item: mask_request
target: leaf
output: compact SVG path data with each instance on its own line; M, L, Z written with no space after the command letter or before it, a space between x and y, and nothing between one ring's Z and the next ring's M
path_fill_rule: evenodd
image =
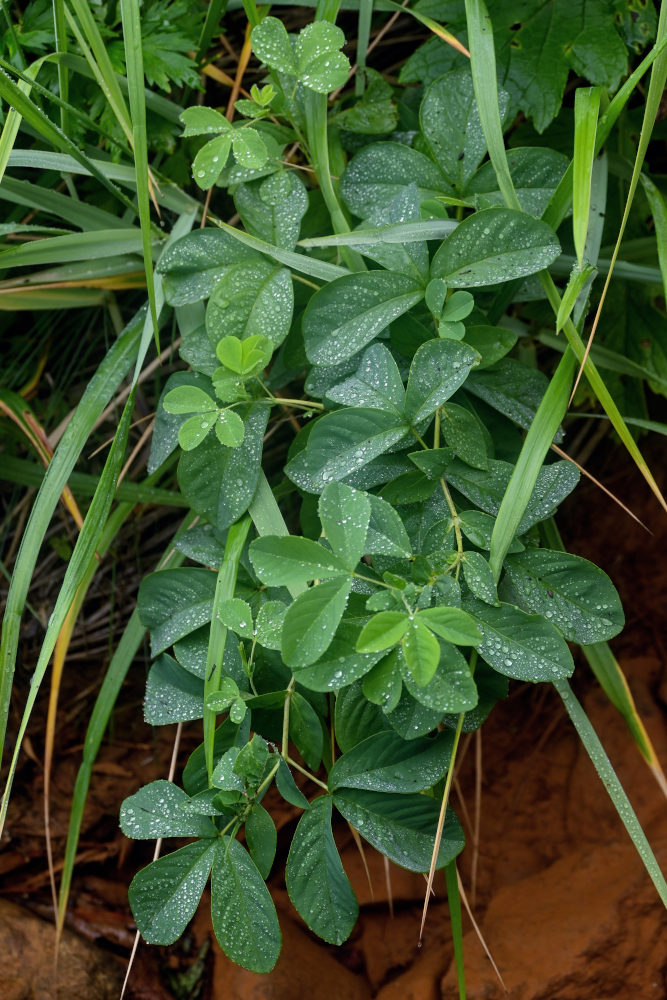
M516 333L499 327L479 325L466 328L465 342L482 356L476 371L487 368L499 360L511 350L518 338Z
M340 945L348 938L357 920L358 904L339 857L331 827L332 801L329 795L316 798L300 819L289 852L285 873L287 889L292 903L311 929L327 942Z
M459 511L459 520L462 532L476 547L490 551L492 535L496 523L493 517L480 511L471 510L467 511ZM523 551L524 545L516 538L510 545L509 552Z
M446 184L440 171L423 153L402 144L387 142L374 142L363 149L354 157L341 178L341 195L349 210L361 219L374 223L380 223L386 210L408 185L415 183L420 200L432 199L445 190Z
M208 228L197 230L175 241L162 254L156 268L157 272L163 275L165 296L170 305L178 306L199 301L207 297L229 268L244 261L257 261L262 259L257 251L248 247L221 230Z
M426 239L414 239L414 233L419 231L422 226L419 191L415 183L410 183L399 192L383 211L375 211L374 218L378 239L363 243L359 233L358 251L367 257L379 263L387 270L403 274L423 285L427 282L430 263ZM412 237L403 241L395 238L390 238L390 234L400 231L403 223L414 223Z
M321 365L334 365L354 355L394 321L423 298L423 288L413 280L401 274L381 270L347 275L331 282L312 296L303 317L302 326L307 356L311 362Z
M507 150L507 160L511 179L522 210L535 218L540 218L565 172L568 166L567 157L553 149L530 147L518 147ZM504 204L504 199L499 188L494 166L491 162L484 163L470 181L466 189L466 196L475 195L477 207L481 209Z
M530 615L511 605L502 603L498 609L478 601L468 601L464 606L474 617L482 633L482 641L477 648L479 655L497 671L506 676L531 682L551 681L570 676L574 669L572 657L565 641L556 627L540 615Z
M190 452L199 446L204 440L213 426L216 424L218 417L217 409L216 412L198 415L188 418L181 426L178 432L178 441L181 448L186 452Z
M212 187L218 179L226 163L232 143L232 133L227 133L210 140L196 154L192 167L192 174L197 184L203 191Z
M245 822L245 829L246 841L250 855L261 876L265 879L269 876L275 855L277 840L277 834L275 825L270 814L257 802L253 807Z
M547 388L548 381L542 372L528 367L513 359L505 358L483 371L474 371L466 383L466 391L479 398L526 430L530 427ZM556 435L556 440L562 440L562 431Z
M388 450L405 436L408 427L395 416L384 411L352 407L326 415L318 420L308 438L306 448L287 463L285 470L289 478L307 492L320 493L328 482L342 480Z
M151 631L151 655L156 656L184 636L210 621L212 612L216 575L207 570L194 568L181 568L159 571L144 578L140 585L138 599L138 609L142 624Z
M379 793L358 789L341 788L334 793L334 803L343 815L360 833L363 837L395 863L411 871L426 872L430 866L440 806L435 800L423 795L404 795ZM460 853L464 845L464 837L459 823L452 811L448 809L436 864L437 869L441 868Z
M182 667L170 656L162 654L152 665L147 678L144 706L144 718L147 723L154 726L186 721L202 718L203 712L203 688L201 680Z
M357 682L343 689L336 695L335 718L335 733L336 741L342 752L346 753L354 746L373 733L389 729L388 724L379 708L364 698L361 681Z
M268 149L261 136L254 128L242 126L231 133L231 141L234 158L239 165L249 170L258 170L265 164L268 158Z
M308 809L308 801L296 784L289 768L284 759L280 758L278 770L276 774L276 787L283 798L289 803L301 809Z
M440 722L443 713L466 712L474 708L478 701L477 688L467 663L459 651L448 642L439 641L440 656L436 671L426 684L420 684L413 674L404 658L399 658L399 665L407 694L431 713L436 713L437 720L434 724L433 715L427 721L427 731ZM413 736L419 736L423 730L417 722L417 730ZM408 737L398 729L404 739ZM395 722L391 717L390 721L394 726Z
M452 731L440 733L435 739L418 739L407 743L392 732L378 733L367 738L337 760L329 774L328 784L331 792L341 787L366 789L372 791L406 794L418 792L433 787L447 772L450 762L453 743Z
M568 640L586 645L608 640L617 634L624 626L624 615L618 594L610 579L603 571L585 559L567 553L541 549L527 551L506 557L504 568L521 604L530 611L540 613L556 625Z
M300 32L296 41L295 50L299 78L303 85L319 94L326 94L345 84L350 70L350 65L346 56L338 50L345 44L345 36L340 28L326 20L318 20L305 26Z
M463 571L465 581L472 594L484 602L495 606L499 605L495 579L489 563L481 553L471 551L467 551L464 556Z
M304 183L295 171L281 170L266 178L239 185L234 192L234 201L245 228L253 235L273 245L289 250L293 250L300 235L301 221L308 208L308 199Z
M440 606L432 608L427 608L418 612L417 618L428 626L430 630L448 642L460 645L477 645L481 637L481 633L471 616L459 608Z
M315 663L330 645L345 609L353 580L347 578L335 579L318 584L301 594L288 609L283 627L282 644L283 661L290 667L302 667Z
M403 411L405 399L405 391L398 367L392 355L383 343L373 343L364 353L355 373L344 381L326 390L327 398L342 405L378 409L400 415Z
M467 464L480 469L488 469L488 458L485 438L483 428L474 414L460 405L449 402L441 408L441 433L455 455Z
M193 106L183 111L179 116L184 125L183 137L225 132L231 130L231 125L224 115L215 109L203 106Z
M412 423L416 424L432 414L463 384L476 360L475 352L465 344L446 340L434 340L422 345L416 353L411 366L406 395L405 413Z
M407 631L410 621L407 611L382 611L372 617L363 628L357 641L357 649L361 652L375 652L389 649L401 640Z
M370 517L364 549L364 553L391 556L402 558L409 558L412 554L410 541L402 520L395 510L385 501L372 494L367 494L370 504Z
M216 839L207 839L194 842L153 862L139 872L132 881L128 893L130 905L139 932L149 944L170 945L181 936L196 910L207 881L216 849Z
M217 608L217 614L220 621L238 635L245 638L252 638L253 634L253 618L250 606L244 600L237 598L222 601Z
M213 411L217 411L217 403L202 389L192 385L182 385L167 392L162 401L165 411L171 414L202 413Z
M237 448L242 443L245 433L244 423L236 412L230 409L225 409L219 412L215 426L216 435L220 443L224 446L232 448Z
M438 448L409 453L409 458L426 477L429 481L438 480L444 475L445 470L454 457L453 452L451 448Z
M370 653L357 652L356 643L361 628L355 623L350 621L342 621L330 645L322 657L312 665L295 671L299 684L313 691L337 691L364 676L382 656L382 652Z
M311 704L297 691L292 694L291 703L289 735L308 765L312 770L317 771L321 763L323 748L323 736L321 723Z
M120 825L124 834L133 839L152 839L164 837L208 837L215 836L216 830L208 817L188 814L181 810L181 805L189 799L186 793L171 782L164 780L157 780L143 787L137 792L123 801L120 813Z
M466 288L491 285L536 273L546 268L560 255L561 249L555 234L547 225L525 214L511 209L498 207L483 210L465 219L444 242L436 253L431 266L431 277L442 277L449 286Z
M420 109L420 126L430 153L455 191L462 196L468 182L486 154L486 143L478 113L470 70L467 66L449 72L432 83L426 91ZM500 90L501 113L505 118L509 109L509 95Z
M354 570L365 550L365 544L370 517L370 502L366 494L340 483L331 483L326 486L320 498L318 510L324 533L335 554L349 571Z
M281 949L281 935L274 905L264 881L247 852L237 840L226 836L218 838L213 862L211 890L211 912L214 931L221 948L232 961L253 972L268 973L274 967Z
M256 490L260 468L264 432L268 417L268 407L256 403L244 409L244 439L240 446L226 449L214 435L209 436L196 450L182 454L178 469L178 478L181 491L195 511L205 517L219 530L227 528L247 510Z
M214 342L224 334L242 339L258 335L265 337L277 347L289 333L293 309L293 296L291 276L287 269L262 261L242 263L229 269L213 290L206 311L206 326L208 334Z
M409 627L403 639L403 651L406 662L417 684L424 685L431 679L437 668L440 657L440 648L437 640L426 625L419 618L415 618L409 623Z
M385 712L389 713L395 709L400 699L402 688L402 681L397 665L397 651L393 651L377 663L366 675L363 680L362 688L364 696L372 703L381 707Z
M223 367L238 375L247 376L255 374L269 363L273 352L271 339L260 334L256 334L243 339L228 334L218 341L216 349L216 354Z
M347 575L347 567L341 558L318 543L308 539L295 536L265 536L252 542L250 548L250 557L254 570L261 581L271 586L287 586L317 579Z
M283 624L286 611L286 605L278 601L268 601L261 606L257 616L255 629L257 642L266 649L280 650Z
M282 22L276 18L268 16L264 18L259 24L254 26L251 33L252 49L259 60L279 72L295 76L297 71L295 58L287 32Z
M396 708L384 716L387 722L404 740L409 741L416 739L429 733L436 729L443 720L443 711L439 709L432 709L417 701L404 685ZM407 672L411 676L403 658L401 673ZM429 683L420 691L426 691L433 682L433 678Z

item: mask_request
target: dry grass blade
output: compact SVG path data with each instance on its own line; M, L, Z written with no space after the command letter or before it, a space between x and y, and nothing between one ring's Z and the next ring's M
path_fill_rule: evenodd
M485 952L505 993L509 992L497 965L493 957L481 931L474 917L465 892L460 875L457 868L457 878L459 893L477 936Z
M349 823L347 823L351 832L356 846L359 852L367 879L370 894L372 902L375 899L373 886L365 852L361 838L357 830Z
M645 530L650 534L652 534L650 530L633 511L629 508L594 476L589 472L584 467L557 445L552 443L551 447L553 451L563 458L575 465L579 471L599 488Z

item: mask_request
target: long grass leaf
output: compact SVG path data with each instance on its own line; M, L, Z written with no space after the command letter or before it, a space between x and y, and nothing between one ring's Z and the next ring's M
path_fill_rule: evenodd
M129 229L127 222L115 215L85 201L74 199L63 193L26 181L4 176L0 185L0 199L41 211L55 216L79 229L90 230Z
M445 866L445 874L450 923L459 995L459 1000L466 1000L465 964L464 959L461 899L459 889L459 881L455 858Z
M659 189L647 175L642 173L640 179L650 206L654 225L658 256L664 292L667 297L667 204ZM619 262L615 268L620 277Z
M601 91L599 87L579 88L575 91L574 118L573 188L572 202L573 210L573 237L578 266L581 271L584 265L584 253L589 221L591 192L592 169L595 156L595 143L600 104Z
M628 798L585 711L575 696L567 680L562 679L554 682L555 687L562 699L566 710L577 731L580 738L622 821L664 905L667 906L667 884L653 852Z
M55 45L56 52L60 55L66 53L68 48L68 42L64 0L53 0L53 10ZM67 65L63 60L59 60L57 66L58 77L59 95L63 102L60 125L63 132L67 133L69 129L69 115L67 105L69 94L69 75Z
M309 276L327 282L350 273L348 269L277 247L247 233L226 224L218 220L214 220L217 226L247 246L253 248L292 269Z
M76 261L102 259L133 253L141 253L143 245L142 234L137 228L75 233L34 241L11 247L0 251L0 268L18 267L61 263L65 261Z
M157 350L160 351L157 308L153 269L149 182L148 147L146 124L146 109L144 99L144 73L140 14L138 0L121 0L121 10L132 129L137 198L143 245L143 251L147 290Z

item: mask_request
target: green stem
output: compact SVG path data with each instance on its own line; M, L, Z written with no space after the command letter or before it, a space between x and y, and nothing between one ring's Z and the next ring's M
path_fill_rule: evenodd
M306 777L327 792L329 791L328 786L305 768L288 756L283 755L286 763L297 770Z

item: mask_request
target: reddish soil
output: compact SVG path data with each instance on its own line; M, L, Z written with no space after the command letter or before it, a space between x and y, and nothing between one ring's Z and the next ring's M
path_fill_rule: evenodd
M517 684L484 726L479 749L471 738L460 763L454 803L465 825L469 843L460 861L461 878L486 942L513 1000L644 1000L667 997L667 957L664 910L557 697L550 688ZM7 838L0 855L3 889L0 904L1 990L2 999L115 1000L135 933L125 895L131 875L148 860L153 845L131 844L117 830L119 802L141 784L168 773L172 733L151 731L140 722L141 672L138 668L116 713L113 733L99 756L86 812L56 990L48 956L53 940L42 822L42 755L44 716L35 717L10 808ZM367 1000L455 1000L457 995L443 878L437 879L422 949L416 949L425 880L390 866L393 917L389 911L384 865L379 855L367 847L372 894L358 852L343 824L337 834L343 860L361 903L360 921L350 940L339 950L315 940L291 908L284 887L284 863L297 812L275 801L280 843L272 885L284 935L284 952L273 974L262 978L238 969L223 957L214 941L204 905L181 943L169 950L140 946L127 997L136 1000L274 1000ZM624 600L629 625L613 645L660 760L667 768L667 673L665 615L667 521L638 475L611 445L597 450L590 467L652 528L651 536L586 482L564 506L558 521L569 549L596 561L613 577ZM574 685L627 791L662 866L667 871L667 810L664 795L632 742L624 723L580 662ZM97 666L89 675L75 666L64 691L52 796L54 856L62 858L70 798ZM505 995L468 919L463 916L469 1000L493 1000ZM481 814L475 894L472 889L475 751L481 751ZM181 759L199 740L195 725L184 732ZM648 450L652 468L660 474L661 448Z

